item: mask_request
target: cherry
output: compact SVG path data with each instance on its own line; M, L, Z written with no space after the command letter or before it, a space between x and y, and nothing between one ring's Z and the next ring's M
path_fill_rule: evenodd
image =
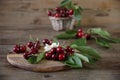
M49 43L50 46L52 44L52 40L50 40Z
M42 41L44 45L47 44L51 45L50 41L47 39L43 39L43 41Z
M29 52L25 52L23 55L24 58L27 59L28 59L30 55Z
M19 53L19 45L15 45L13 48L13 50L15 53Z
M31 47L31 53L34 54L38 53L38 49L34 47Z
M63 52L61 55L60 53L58 57L59 61L61 61L65 60L65 54Z
M22 53L26 52L26 48L27 49L25 45L20 45L20 52Z
M58 13L59 12L61 8L60 7L56 7L55 9Z
M60 47L57 47L56 51L57 49L57 53L63 53L64 51L64 49L63 48L59 46Z
M60 17L60 14L56 13L55 16L56 17Z
M67 46L65 50L67 53L67 55L70 55L74 53L74 52L73 48L70 48L70 46Z
M76 35L77 38L82 38L83 37L83 33L82 32L78 32Z
M87 33L85 33L84 36L88 41L91 37L91 35Z
M28 41L27 46L30 48L34 45L33 42L29 42Z
M48 12L48 16L52 16L52 14L49 10Z
M62 14L65 14L66 13L65 10L60 10L61 15Z
M72 9L70 10L69 11L69 15L73 15L74 11Z
M67 15L65 14L61 14L61 17L67 17Z
M67 9L66 13L66 17L69 17L69 11Z
M64 8L61 9L64 10L66 12L68 9L64 7Z
M57 49L55 48L53 48L49 51L53 54L55 54L57 51Z
M49 52L45 54L45 58L48 60L50 60L52 56L51 52Z
M52 54L52 60L58 60L58 58L57 54Z
M79 28L78 31L79 32L83 33L83 32L82 28Z

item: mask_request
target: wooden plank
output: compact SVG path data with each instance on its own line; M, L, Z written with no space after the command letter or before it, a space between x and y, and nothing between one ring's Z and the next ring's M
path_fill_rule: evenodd
M17 67L20 68L31 71L40 72L52 72L64 70L69 69L71 68L66 65L58 61L54 61L50 60L52 61L48 60L43 60L37 64L31 64L26 61L23 57L23 54L19 54L11 53L13 54L8 54L7 57L8 62L12 65Z

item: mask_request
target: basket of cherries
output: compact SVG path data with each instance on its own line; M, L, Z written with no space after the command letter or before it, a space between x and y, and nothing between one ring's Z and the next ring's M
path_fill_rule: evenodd
M56 7L55 9L49 10L48 9L48 14L49 18L54 30L57 31L66 30L67 29L71 29L69 30L73 29L74 24L75 20L74 21L73 16L74 10L65 8L66 7Z

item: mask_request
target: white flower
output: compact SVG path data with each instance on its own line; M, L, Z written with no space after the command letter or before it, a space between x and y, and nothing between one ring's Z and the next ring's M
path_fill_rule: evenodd
M59 45L59 43L52 43L51 46L51 48L56 47L60 46Z
M50 51L50 49L52 49L54 47L58 47L59 45L59 43L53 43L50 45L46 44L44 48L45 52Z
M47 44L46 44L44 48L45 52L49 51L51 48L51 46Z

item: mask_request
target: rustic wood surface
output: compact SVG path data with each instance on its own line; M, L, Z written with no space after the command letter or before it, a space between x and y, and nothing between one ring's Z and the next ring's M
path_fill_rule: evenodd
M39 25L41 26L20 26L22 27L16 26L11 28L8 26L0 26L0 80L120 80L120 44L111 44L114 46L109 49L105 49L95 44L92 44L95 42L91 41L88 44L99 51L101 56L102 56L102 59L96 63L97 64L88 68L78 69L74 69L57 72L47 73L38 73L24 70L11 66L7 61L7 60L6 56L8 52L10 52L14 44L19 43L17 42L26 43L28 40L29 34L30 34L35 37L37 37L41 40L45 38L51 39L52 38L57 34L61 33L62 32L57 32L53 30L52 31L52 27L45 26ZM119 24L117 25L107 25L103 27L103 28L109 31L115 37L116 37L120 38L120 26ZM63 43L69 44L68 43L74 40L60 40L61 45ZM87 26L86 26L82 28L86 30L87 29L91 27ZM103 26L96 26L98 27L102 27Z
M71 68L66 65L58 61L54 61L50 60L52 61L48 60L43 60L37 64L31 64L28 62L23 58L23 54L19 54L11 53L12 54L8 54L7 57L7 61L12 65L19 68L31 71L40 72L52 72L66 70Z
M0 0L0 25L4 26L10 25L8 26L29 25L50 25L50 22L47 15L46 10L49 8L56 8L54 7L58 6L59 2L63 0L60 0L28 0ZM82 20L81 24L84 25L96 25L115 24L119 24L120 22L120 0L72 0L79 5L81 5L85 9L82 15Z

